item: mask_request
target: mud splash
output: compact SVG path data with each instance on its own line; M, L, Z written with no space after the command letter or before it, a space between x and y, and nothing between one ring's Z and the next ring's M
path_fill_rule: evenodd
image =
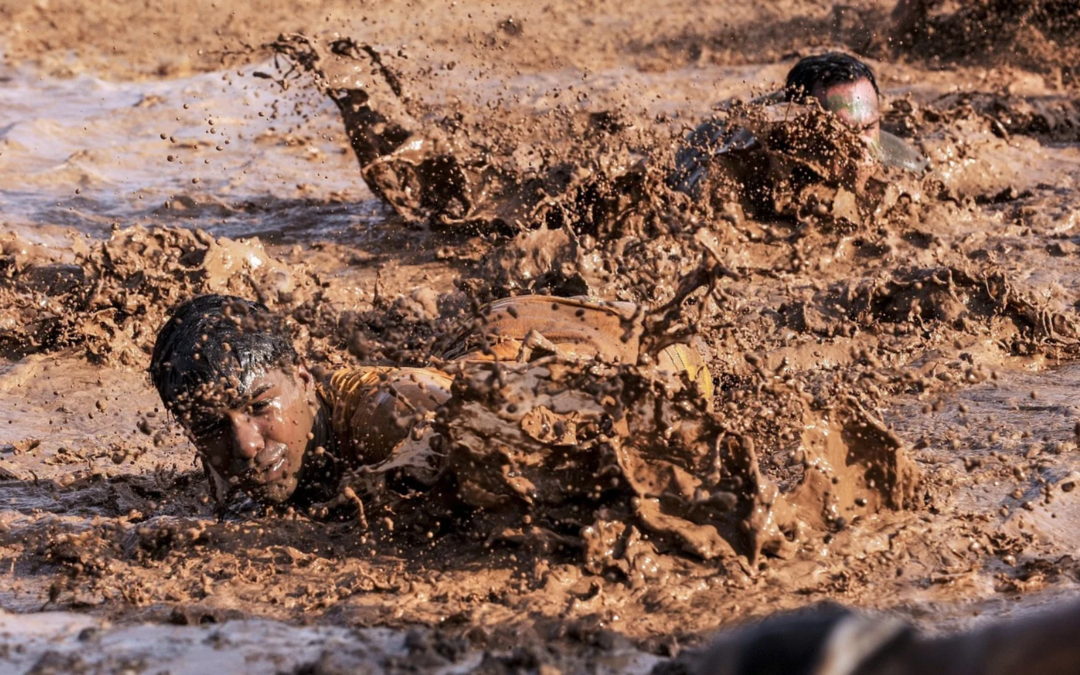
M542 359L528 366L466 365L457 373L453 396L439 412L429 434L401 456L414 458L415 467L396 461L387 471L429 470L431 458L445 455L443 471L458 499L479 512L469 521L477 536L530 544L539 547L583 551L585 568L597 574L616 569L639 586L659 575L664 554L683 551L703 560L717 559L751 569L762 554L789 559L811 536L840 528L862 507L864 514L911 504L919 476L899 441L852 400L825 415L813 412L794 391L764 393L758 396L787 414L794 424L780 433L799 436L793 459L786 494L761 470L755 448L767 447L769 438L719 414L710 414L698 388L689 385L676 393L635 368L614 370Z
M355 140L321 91L294 81L288 93L253 72L274 73L271 62L219 70L220 53L173 65L208 73L141 83L50 79L5 65L0 198L6 200L0 266L0 604L22 617L3 622L20 667L110 669L200 657L210 647L270 672L347 672L359 663L412 672L641 672L727 623L825 599L898 612L937 632L967 626L974 610L992 616L1026 611L1076 589L1076 368L1076 147L1075 103L1066 55L988 54L992 68L930 69L918 45L903 64L876 63L886 100L885 126L933 160L925 177L865 171L842 152L836 166L812 166L783 135L792 128L744 104L713 110L716 100L782 79L788 53L821 43L833 21L831 9L791 2L769 9L669 6L661 23L653 7L625 2L617 16L604 6L496 9L466 3L405 17L374 7L356 31L303 7L287 22L257 3L240 8L220 39L184 20L174 28L208 50L244 30L260 45L281 31L337 29L374 49L400 86L403 112L479 178L467 199L406 198L408 182L383 190L403 213L376 208L356 171ZM433 491L409 493L393 475L369 485L369 528L292 513L265 513L239 502L219 521L190 447L169 422L141 373L154 331L174 303L214 289L262 299L279 312L311 363L325 373L352 363L426 365L491 298L540 292L642 302L701 350L717 380L712 404L657 381L635 363L618 368L549 362L463 368L448 413L430 420L446 464ZM754 201L720 183L696 201L667 182L683 137L704 117L734 115L765 139L769 181ZM37 50L49 71L85 69L98 39L54 7L0 5L10 16L53 18L13 38L12 57ZM138 57L108 73L147 72L184 54L180 40L147 37L148 16L108 32L112 43ZM514 209L502 215L476 209L485 190ZM843 142L822 118L809 120L829 143ZM429 435L415 440L419 458L432 451ZM53 106L73 113L58 122L43 115ZM439 162L423 171L454 173Z

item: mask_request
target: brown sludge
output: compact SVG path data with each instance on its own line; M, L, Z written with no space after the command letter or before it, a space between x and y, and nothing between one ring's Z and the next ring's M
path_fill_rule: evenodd
M0 67L0 546L0 659L21 672L317 672L645 672L683 667L669 658L734 623L827 600L896 613L934 635L973 626L973 616L1010 618L1077 591L1080 522L1077 405L1080 123L1073 2L977 3L961 9L930 3L889 41L883 32L892 3L663 3L426 3L401 7L328 0L283 11L274 3L139 3L117 0L67 7L0 0L6 61ZM144 374L155 332L178 301L213 291L264 301L320 376L354 365L440 367L455 375L450 401L399 442L408 450L349 479L365 514L272 512L237 498L218 509L190 445L167 416ZM852 132L819 110L747 103L783 78L793 58L830 47L868 55L883 90L883 125L931 160L926 173L906 173L867 162ZM614 303L603 321L625 327L625 339L577 362L535 349L519 363L454 360L493 347L470 331L508 318L483 315L487 303L525 294L582 296ZM752 131L757 142L710 162L701 182L679 190L682 139L707 116ZM714 382L659 378L652 355L679 343L699 352ZM1006 49L983 25L1010 31Z

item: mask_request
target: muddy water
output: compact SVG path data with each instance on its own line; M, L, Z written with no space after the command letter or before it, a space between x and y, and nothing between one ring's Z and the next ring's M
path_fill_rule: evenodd
M354 180L349 159L335 142L338 130L329 116L330 106L314 107L307 122L297 118L268 121L274 103L249 68L161 82L115 83L86 75L68 80L45 79L24 68L3 73L2 114L3 172L20 180L5 181L1 196L7 227L21 233L33 233L43 224L70 228L81 235L103 236L114 222L164 222L205 228L234 238L295 229L313 235L336 233L362 222L376 207L365 202L365 188Z
M427 521L394 515L395 528L315 521L298 514L266 514L240 506L217 520L191 448L169 423L141 372L146 349L168 306L192 293L223 289L250 295L278 283L273 300L315 362L331 367L356 361L356 329L378 355L419 361L443 328L414 292L428 286L449 315L468 301L470 288L528 289L503 260L532 260L529 237L498 239L407 228L363 186L337 111L314 88L297 81L287 93L253 73L276 72L262 57L253 63L172 79L114 83L86 74L62 80L16 65L0 72L0 244L17 274L2 290L5 357L0 364L0 540L1 672L183 670L212 660L237 672L349 672L361 661L385 669L447 673L553 667L563 671L636 673L726 624L826 599L900 613L937 632L1036 610L1077 591L1080 457L1077 445L1075 310L1080 271L1076 234L1078 152L1065 115L1031 124L1030 107L1062 105L1070 95L1036 74L982 73L988 101L962 99L968 75L886 64L879 67L894 129L907 130L936 164L928 180L898 179L905 207L855 224L790 215L770 223L695 212L639 249L633 241L587 243L586 258L640 262L640 268L607 276L586 269L587 289L603 297L661 303L674 293L670 280L692 270L704 245L735 272L718 282L723 292L697 302L700 344L719 380L719 425L755 440L762 479L796 505L832 498L799 491L795 457L839 437L842 449L860 444L840 421L848 395L858 397L864 429L883 422L923 479L894 509L875 502L864 476L841 506L843 522L801 514L806 530L756 556L743 549L713 558L653 536L627 542L620 557L586 559L523 531L496 538L482 518L432 532ZM433 120L453 110L474 121L500 99L509 110L490 114L480 137L500 138L499 121L551 111L616 109L654 142L693 125L719 101L780 80L788 65L672 64L646 72L609 58L590 69L536 65L516 73L466 62L435 77L427 69L447 62L443 53L424 62L393 61ZM100 286L91 297L26 290L27 267L58 261L84 264ZM593 551L617 522L646 520L615 505L593 531ZM832 462L846 489L864 468L857 453ZM572 155L558 137L531 146ZM194 250L201 261L185 269L173 259ZM650 293L636 272L659 279ZM1000 94L1009 77L1023 85Z

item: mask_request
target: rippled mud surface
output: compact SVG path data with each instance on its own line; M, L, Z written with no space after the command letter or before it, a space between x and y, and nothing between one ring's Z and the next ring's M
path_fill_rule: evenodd
M1080 539L1080 365L1079 114L1073 72L1044 51L1037 21L1015 39L1031 48L959 61L921 41L895 53L860 32L857 20L885 19L887 5L790 2L765 10L642 3L485 7L472 3L421 3L414 11L320 3L288 18L258 4L144 12L117 1L62 14L45 3L0 3L0 15L12 21L0 75L0 672L334 672L643 672L726 625L825 600L898 613L934 633L1030 612L1077 593ZM358 363L424 365L445 348L476 302L532 291L634 301L655 308L656 327L690 334L716 379L712 405L657 387L637 370L509 369L502 395L521 405L515 416L487 416L486 372L467 369L439 433L455 442L461 467L484 466L492 424L514 440L525 478L540 486L540 499L525 506L502 477L460 469L466 510L437 514L420 502L379 504L368 525L253 509L237 502L217 513L192 448L166 416L144 373L153 336L171 305L211 290L262 299L284 318L302 352L322 371ZM926 177L874 172L857 191L828 180L774 193L776 213L767 217L725 195L696 204L664 187L677 141L723 101L771 90L798 54L830 45L861 49L873 57L886 103L885 127L916 145L933 163ZM316 36L329 29L376 47L403 81L409 114L444 133L458 151L521 181L542 177L554 196L517 228L419 227L377 199L363 182L338 110L307 75L293 72L263 45L297 29ZM535 419L574 423L581 451L567 459L564 440L538 430ZM550 382L611 393L610 402L551 394ZM91 19L117 34L115 54L81 26ZM648 156L630 193L613 176ZM929 19L943 30L958 26L945 7ZM780 176L805 159L786 156L770 166Z

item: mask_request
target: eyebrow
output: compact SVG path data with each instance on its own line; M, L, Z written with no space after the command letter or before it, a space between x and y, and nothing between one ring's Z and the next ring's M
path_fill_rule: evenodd
M273 388L273 385L269 383L264 383L245 395L245 399L250 401L257 398L268 391Z
M247 392L237 394L227 406L233 408L247 405L274 387L273 383L264 383Z

